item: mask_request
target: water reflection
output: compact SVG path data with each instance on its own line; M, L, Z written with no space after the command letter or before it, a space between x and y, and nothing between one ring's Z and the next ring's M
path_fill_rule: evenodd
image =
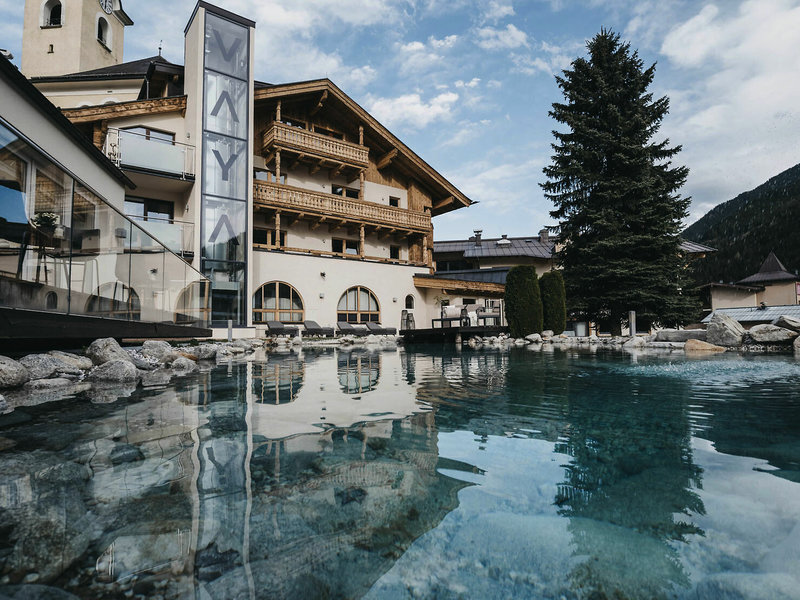
M253 598L563 597L568 598L747 597L760 588L770 597L792 597L800 559L800 507L791 475L798 446L800 364L770 362L772 376L748 370L746 393L760 401L753 404L712 383L734 375L723 359L699 370L697 363L561 352L535 353L524 350L508 352L319 351L260 355L250 362L231 362L160 388L137 389L115 402L111 391L82 393L60 402L20 408L0 418L0 596L19 584L46 584L82 597Z

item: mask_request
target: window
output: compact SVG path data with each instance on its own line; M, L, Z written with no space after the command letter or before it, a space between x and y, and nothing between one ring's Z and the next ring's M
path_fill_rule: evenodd
M415 300L413 295L407 295L405 299L405 308L410 310L414 308Z
M257 228L253 230L253 240L255 244L271 246L275 246L275 229L263 229ZM279 241L278 247L286 247L286 230L280 230Z
M393 259L397 259L399 260L401 258L400 253L400 247L401 246L391 245L389 251L390 249L390 258Z
M331 193L337 195L344 196L348 198L357 199L359 198L359 190L354 188L350 188L334 184L331 187Z
M254 179L258 181L270 182L277 183L286 184L286 175L282 174L279 181L274 173L270 171L260 169L256 169L254 172Z
M314 132L330 137L341 140L344 140L344 136L342 133L331 130L323 127L315 126Z
M173 203L165 201L141 198L130 197L126 197L124 204L125 214L135 220L146 221L168 222L172 221L174 212L174 207Z
M477 304L477 300L473 298L463 298L462 300L462 304L467 305L472 305Z
M342 254L355 255L359 255L359 242L355 240L332 238L332 252Z
M110 28L108 22L104 17L99 17L97 25L97 40L107 48L110 46Z
M377 299L373 293L367 288L361 286L357 286L349 289L342 295L339 301L337 309L337 320L353 323L376 322L380 322L380 311Z
M305 122L300 120L286 117L282 117L280 122L291 127L302 129L307 129L307 126Z
M268 321L279 321L285 323L300 322L304 321L304 304L299 292L289 284L282 282L274 281L262 285L255 293L253 299L253 323L264 323Z
M399 207L399 204L400 200L398 197L394 197L390 196L389 199L389 205L392 207Z
M142 126L123 128L120 134L127 134L141 136L148 140L174 145L175 141L175 134L173 133Z
M60 0L50 0L45 3L43 11L43 20L42 27L61 27L63 23L62 20L62 6Z

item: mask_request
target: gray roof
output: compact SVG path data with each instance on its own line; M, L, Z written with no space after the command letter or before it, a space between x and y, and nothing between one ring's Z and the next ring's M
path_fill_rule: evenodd
M482 239L480 245L476 245L474 238L467 240L445 241L434 242L434 253L460 253L466 258L525 257L544 259L551 259L554 246L557 240L551 236L547 242L542 242L539 236L530 237Z
M732 308L718 309L715 311L729 316L735 320L743 323L766 322L770 322L782 316L789 316L800 320L800 305L783 305L781 306L769 306L763 309L756 307ZM711 319L714 313L711 313L703 319L702 323L708 323Z
M800 280L800 277L786 270L784 266L774 253L772 251L761 265L759 272L737 282L740 284L753 284L772 283L784 281L791 281Z
M153 62L174 67L182 68L182 66L171 62L159 55L151 57L108 66L81 72L58 76L51 76L35 77L31 80L36 83L67 81L102 80L119 79L133 79L144 78Z
M680 245L681 249L686 253L690 254L715 252L718 251L714 248L688 240L681 240Z
M438 279L472 281L490 283L496 283L505 285L507 275L511 267L498 267L500 268L483 269L461 270L438 272L432 277Z

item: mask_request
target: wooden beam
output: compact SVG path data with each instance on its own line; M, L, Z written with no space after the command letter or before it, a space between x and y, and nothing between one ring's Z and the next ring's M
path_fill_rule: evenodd
M276 151L272 150L265 158L265 166L267 166L272 162L276 155Z
M462 292L501 295L505 292L505 285L497 283L481 282L465 280L456 280L415 276L414 281L415 287L422 289L446 290L451 293L457 293Z
M344 169L345 165L343 164L339 164L339 165L329 171L329 179L332 180L336 178L341 172Z
M377 163L377 169L380 170L384 168L389 165L398 154L398 148L394 148L380 158Z
M392 236L398 230L395 228L389 228L379 234L379 240L382 240Z
M287 219L287 227L293 225L300 220L301 220L305 217L305 213L301 212L295 214L288 218Z
M328 226L329 232L332 233L340 229L344 226L347 221L343 219L342 219L335 223L330 223Z
M181 97L161 98L124 102L113 104L67 109L62 110L63 114L73 123L79 123L106 120L122 117L130 117L144 115L150 115L174 112L180 112L186 110L186 95Z
M437 210L453 203L456 199L452 196L448 196L448 197L438 201L434 202L432 206L433 210Z
M322 216L324 217L321 217L309 227L309 231L313 231L320 227L327 219L327 217Z
M320 99L318 103L309 113L310 116L314 116L323 106L328 97L328 92L326 89L321 95Z
M305 157L305 154L301 153L297 157L293 162L290 167L290 170L294 170Z
M309 170L309 174L312 175L316 174L322 167L325 163L325 159L320 159L318 163L310 168Z

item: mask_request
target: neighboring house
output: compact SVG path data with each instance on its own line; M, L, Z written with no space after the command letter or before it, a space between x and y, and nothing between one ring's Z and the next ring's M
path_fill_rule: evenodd
M800 276L787 270L774 253L772 251L762 264L758 272L735 283L710 283L700 288L703 292L706 309L711 312L720 309L739 308L767 306L794 306L800 304Z
M208 280L117 211L135 184L100 151L4 57L0 57L0 194L0 345L13 343L16 348L30 340L83 340L94 337L129 337L206 335ZM175 325L200 325L188 328Z
M32 70L34 84L63 108L65 114L137 185L118 206L212 281L212 323L217 327L261 328L266 321L298 322L308 319L322 323L379 321L388 326L399 327L403 314L413 313L418 327L438 315L437 292L427 281L433 270L433 217L471 205L471 201L328 79L273 85L254 81L254 22L200 0L185 31L185 65L172 64L160 56L124 63L120 47L101 44L114 62L70 59L62 64L79 64L81 71ZM39 51L39 40L50 31L43 24L49 4L27 2L22 65L31 65L24 54ZM60 28L88 38L98 7L97 0L79 0L85 11L63 22ZM120 2L114 0L109 20L113 39L121 40L125 25Z

